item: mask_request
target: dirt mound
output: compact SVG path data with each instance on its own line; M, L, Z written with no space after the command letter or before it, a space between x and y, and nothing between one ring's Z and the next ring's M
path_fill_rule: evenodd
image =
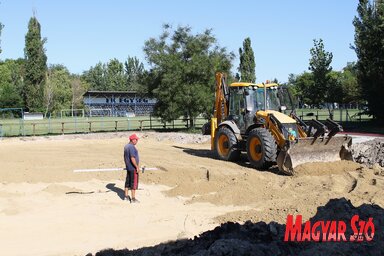
M356 162L370 166L373 166L374 164L378 164L382 167L384 167L384 139L378 138L375 139L370 141L354 144L352 146L352 153L353 157Z
M284 242L284 238L286 227L285 225L272 222L268 224L264 222L253 223L249 221L243 224L229 222L221 225L210 231L205 232L193 239L185 240L181 240L160 244L156 246L137 249L138 250L117 250L109 249L98 252L95 256L124 255L319 255L320 251L322 255L383 255L384 249L384 244L382 240L384 236L384 229L379 228L384 224L384 209L376 205L372 205L364 204L358 207L354 207L349 200L342 198L340 199L332 199L324 206L318 207L316 215L310 219L312 225L315 221L324 220L341 220L345 222L347 227L345 234L347 242L307 242L303 243L293 242ZM367 221L369 218L373 218L373 222L376 229L372 242L351 242L350 237L353 233L350 223L352 217L357 214L361 220Z
M317 176L335 174L341 174L345 172L347 172L351 170L355 170L359 168L360 164L351 161L341 160L343 161L327 162L321 162L307 163L300 165L298 165L295 169L295 176L301 176L306 175Z
M93 134L28 138L27 142L18 138L3 139L0 149L0 177L3 185L0 189L1 208L4 230L0 235L12 242L25 233L33 234L40 230L47 230L42 236L54 254L83 255L89 252L94 253L104 248L139 248L144 246L155 246L136 250L137 255L158 255L223 254L234 255L246 253L253 255L299 255L311 254L317 248L322 249L321 245L317 244L306 247L302 244L286 244L281 238L287 214L302 215L304 221L315 215L320 205L328 205L330 198L346 198L355 206L368 204L367 216L375 217L373 203L384 208L384 169L376 162L384 158L371 153L369 155L377 167L363 166L357 163L344 161L329 163L304 164L295 176L280 175L276 166L267 171L259 171L252 167L243 153L241 162L231 162L218 160L210 148L209 137L195 134L136 132L140 138L138 146L143 165L159 169L140 173L140 183L143 189L138 191L142 203L121 211L125 176L125 172L72 172L77 169L111 168L124 166L122 154L130 133L123 133ZM54 208L46 204L46 200L38 201L45 197L52 201L59 197L65 197L65 202L80 208ZM344 202L346 206L336 204L335 209L324 208L330 219L336 218L339 210L363 212ZM24 249L35 247L36 255L48 254L45 247L36 248L36 236L26 241ZM192 240L181 240L160 245L154 245L172 239L189 238L222 223L227 223ZM51 235L50 230L61 230L60 241L64 241L65 247L57 247L56 236ZM169 204L151 197L160 191L169 196ZM133 216L140 216L133 220L115 225L116 216L131 220ZM140 233L125 232L130 224L140 228ZM67 225L57 218L57 211L74 225ZM362 246L349 243L331 243L325 246ZM158 213L164 212L164 205L173 216L159 217ZM369 255L384 255L384 251L379 252L367 248ZM37 220L41 210L53 219L44 218ZM106 188L116 193L96 193ZM20 249L7 242L10 251ZM228 210L233 206L232 212L217 210L222 206ZM377 232L384 222L375 222ZM81 219L88 214L92 219L85 222ZM21 227L12 231L13 237L7 227ZM31 229L25 229L25 222L30 223ZM78 217L82 220L78 223L71 221ZM46 193L37 193L36 186ZM202 205L211 205L207 212ZM383 239L382 233L378 233L377 238ZM185 205L189 211L181 210ZM80 195L95 192L89 196ZM370 243L374 249L377 243ZM73 234L79 236L74 241ZM239 222L234 225L227 222ZM352 215L345 215L349 220ZM24 189L13 189L18 186ZM101 197L105 194L111 197Z
M158 141L166 141L166 140L177 143L182 144L194 144L205 143L210 141L210 136L208 135L195 134L177 133L172 132L162 133L155 133L149 132L143 135L144 136L153 137Z
M159 142L164 141L168 141L177 143L182 144L193 144L208 143L210 140L210 135L205 135L189 133L177 132L155 132L147 131L149 132L129 131L130 132L125 131L121 132L116 132L94 133L75 134L57 135L46 136L14 137L4 138L4 140L9 141L39 141L62 140L74 140L78 139L87 140L93 140L98 139L102 140L109 139L125 138L128 140L129 136L134 133L138 135L140 139L141 138L145 138L154 139Z

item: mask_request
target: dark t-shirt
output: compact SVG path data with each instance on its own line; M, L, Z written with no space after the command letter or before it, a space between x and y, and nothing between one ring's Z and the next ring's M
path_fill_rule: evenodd
M139 158L138 151L134 145L130 143L124 147L124 159L127 170L134 170L136 169L132 163L131 158L132 157L134 157L136 161L136 164L139 165Z

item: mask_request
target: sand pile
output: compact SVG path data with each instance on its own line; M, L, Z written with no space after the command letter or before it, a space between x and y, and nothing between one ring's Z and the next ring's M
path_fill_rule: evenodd
M320 251L322 255L383 255L384 251L384 244L382 239L384 236L384 229L380 228L384 225L384 211L380 206L365 204L355 208L348 199L342 198L340 199L332 199L324 206L318 207L316 215L310 219L311 223L320 220L343 220L347 225L347 229L345 233L346 242L308 242L304 243L292 242L284 242L285 228L285 224L259 222L253 223L249 221L243 224L229 222L221 225L210 231L205 232L193 239L176 241L167 243L163 243L156 246L137 249L138 250L117 250L109 249L98 252L95 256L142 255L261 255L319 255ZM357 214L362 221L372 217L376 230L372 241L358 243L349 241L353 232L350 224L352 216Z
M314 216L319 216L319 205L324 205L330 219L336 218L340 209L349 212L366 210L367 216L375 217L374 208L360 208L366 205L379 205L381 216L384 205L384 172L378 163L383 159L381 142L372 144L376 153L363 154L367 161L377 164L371 167L354 162L342 161L331 163L307 163L300 167L295 176L280 175L274 166L269 171L258 171L249 164L244 153L242 162L230 162L218 160L210 148L209 137L195 134L138 132L140 139L138 146L142 163L148 167L158 167L157 171L146 171L140 175L139 205L128 205L122 200L125 172L72 172L78 169L123 167L123 149L131 133L113 133L3 139L0 144L0 222L3 228L0 235L4 245L1 252L6 255L84 255L90 252L94 254L105 248L137 250L138 255L169 254L224 254L229 251L234 255L241 254L243 249L252 254L264 254L277 255L289 252L293 255L305 255L314 250L301 244L286 244L281 241L282 231L288 214L302 215L304 221ZM346 198L350 203L331 211L328 207L332 198ZM367 249L370 255L384 255L382 251L374 251L376 244L371 244L374 249ZM20 248L17 237L29 237ZM379 230L383 223L375 223L379 238L383 238ZM172 241L182 238L191 238L158 245L166 241ZM200 233L217 227L212 231ZM199 238L191 239L200 234Z

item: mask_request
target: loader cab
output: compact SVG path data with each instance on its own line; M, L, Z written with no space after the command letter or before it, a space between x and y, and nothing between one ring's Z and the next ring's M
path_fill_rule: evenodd
M241 131L243 131L245 127L244 116L246 113L246 89L243 87L235 86L231 86L229 89L229 99L228 120L232 120L236 123L240 130Z
M260 110L273 110L283 112L286 110L293 110L293 106L291 96L286 86L280 86L276 84L259 84L256 86L252 86L248 87L246 101L247 99L247 110L251 112L255 113ZM266 86L266 96L264 96L264 86ZM264 104L265 98L266 100L266 104Z
M270 84L262 84L240 83L232 83L229 87L229 110L227 119L232 120L236 123L242 133L245 133L249 126L253 125L255 121L254 119L256 111L263 110L273 110L282 112L287 109L289 110L293 109L292 101L289 93L286 87L274 83ZM266 97L264 95L264 86L266 86ZM266 98L266 104L264 104L265 98Z

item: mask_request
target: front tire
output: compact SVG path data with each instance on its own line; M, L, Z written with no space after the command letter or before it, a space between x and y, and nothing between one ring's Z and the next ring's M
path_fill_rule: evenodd
M236 137L234 133L229 128L225 127L220 127L216 133L215 140L215 152L219 159L229 161L235 161L239 160L240 156L240 151L238 148L238 142Z
M247 155L250 162L256 169L267 169L273 165L276 161L277 147L274 138L268 130L264 128L256 128L251 130L248 136L247 141Z

